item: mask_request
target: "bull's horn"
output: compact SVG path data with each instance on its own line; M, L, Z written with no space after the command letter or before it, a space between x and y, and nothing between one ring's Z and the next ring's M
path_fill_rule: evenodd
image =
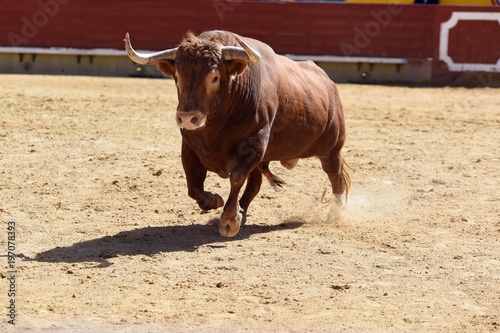
M177 48L170 49L154 53L148 54L136 52L132 47L130 41L129 33L127 32L124 40L125 44L125 48L130 59L139 64L144 65L156 64L160 60L164 59L165 60L175 60Z
M260 54L249 46L247 43L237 36L235 36L238 41L242 47L224 46L222 48L222 53L225 60L242 60L248 62L258 62L260 59Z

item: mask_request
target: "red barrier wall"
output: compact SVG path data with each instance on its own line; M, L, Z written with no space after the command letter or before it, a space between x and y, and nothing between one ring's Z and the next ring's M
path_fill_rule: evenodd
M412 59L434 58L433 76L446 75L450 70L446 62L441 61L439 53L441 23L450 19L452 12L477 12L500 13L499 7L366 4L241 1L217 0L147 0L139 1L125 0L109 2L94 0L4 0L2 4L0 26L0 46L59 47L88 48L123 48L123 38L126 31L130 32L135 48L157 50L175 46L188 30L198 33L205 30L218 29L228 30L259 39L269 44L279 53L303 55L324 55L403 58ZM457 62L493 62L500 57L500 29L496 21L482 22L469 20L460 23L450 31L448 39L450 57Z
M6 46L11 45L45 47L59 46L81 48L123 48L122 41L125 32L129 31L137 46L144 49L161 49L174 46L188 30L198 33L205 30L222 29L236 32L268 42L277 52L284 53L319 55L342 55L346 52L361 56L426 57L431 56L432 42L428 37L432 31L434 9L427 6L375 5L316 3L242 2L238 1L180 0L161 1L157 0L107 2L95 0L73 0L61 5L54 0L4 0L0 25L0 45ZM59 8L44 24L42 3L57 3ZM38 32L31 34L29 26L34 26ZM22 37L17 40L14 35Z
M433 58L433 68L432 72L433 78L454 75L461 72L481 72L500 73L500 7L472 7L450 6L436 6L435 11ZM447 46L447 54L440 54L440 48ZM461 16L453 23L452 15ZM450 65L457 67L450 69Z

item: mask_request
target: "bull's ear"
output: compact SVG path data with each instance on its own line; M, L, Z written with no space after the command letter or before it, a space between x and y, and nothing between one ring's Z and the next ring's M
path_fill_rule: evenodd
M175 72L175 61L173 60L160 60L156 65L159 70L164 74L168 76L174 76Z
M236 76L242 74L248 66L248 63L244 61L238 60L230 60L228 61L227 62L227 66L228 74L231 76Z

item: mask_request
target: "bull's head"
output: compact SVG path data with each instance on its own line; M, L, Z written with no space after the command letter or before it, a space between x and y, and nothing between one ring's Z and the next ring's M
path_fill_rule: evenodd
M176 120L179 127L189 130L194 130L204 126L207 120L207 115L219 102L222 98L221 94L229 91L232 80L238 75L244 72L250 62L256 62L260 61L260 55L240 38L234 35L241 47L233 46L226 46L211 40L201 40L191 35L187 37L178 47L150 54L136 52L131 45L128 32L125 38L125 47L128 55L134 62L144 65L156 65L161 72L168 76L172 76L176 83L179 103L176 114Z

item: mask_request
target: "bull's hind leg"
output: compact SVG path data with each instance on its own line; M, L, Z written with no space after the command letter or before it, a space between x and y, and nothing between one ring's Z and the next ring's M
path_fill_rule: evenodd
M343 206L342 199L343 194L345 193L347 198L347 194L350 184L350 178L340 149L336 149L327 157L320 157L320 162L321 160L323 170L326 172L331 183L333 196L331 206L326 222L331 223L337 222L340 218L340 210Z
M261 171L256 167L250 174L247 180L247 184L244 192L242 196L239 201L240 206L243 212L242 213L243 215L241 225L244 225L246 221L246 217L248 208L252 200L253 200L260 190L262 182L262 175Z

